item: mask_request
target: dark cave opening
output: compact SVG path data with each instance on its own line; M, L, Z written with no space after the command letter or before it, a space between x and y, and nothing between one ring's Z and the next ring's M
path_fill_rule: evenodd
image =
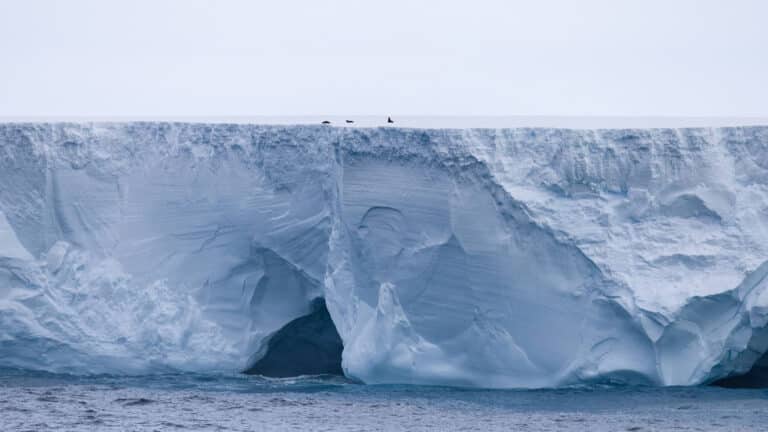
M263 342L262 347L254 357L258 358L243 372L247 374L261 375L268 377L292 377L302 375L343 375L341 364L341 357L343 349L342 341L327 309L325 299L319 298L312 302L311 313L293 320L271 335Z
M768 388L768 355L763 355L746 374L728 377L712 382L711 385L720 387L731 388Z

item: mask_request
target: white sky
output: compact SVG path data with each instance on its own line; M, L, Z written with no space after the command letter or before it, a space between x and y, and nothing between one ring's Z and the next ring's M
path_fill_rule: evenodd
M0 0L0 116L208 116L373 114L420 115L768 116L768 0L550 0L510 1L476 0L454 1L380 0L374 1L99 0Z

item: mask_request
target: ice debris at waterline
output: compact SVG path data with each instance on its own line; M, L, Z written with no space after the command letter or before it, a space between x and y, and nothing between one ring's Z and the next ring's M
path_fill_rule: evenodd
M219 125L167 123L0 124L0 366L76 373L142 373L170 370L201 371L243 371L269 352L268 338L296 319L311 314L313 299L322 298L343 344L342 367L346 376L368 383L410 383L497 387L552 387L587 382L619 382L659 385L692 385L746 373L768 348L768 263L768 128L603 130L513 129L360 129L301 126Z

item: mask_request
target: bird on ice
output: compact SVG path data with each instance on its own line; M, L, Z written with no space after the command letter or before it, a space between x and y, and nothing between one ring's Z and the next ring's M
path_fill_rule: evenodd
M390 124L394 123L394 122L391 118L391 116L388 116L387 123Z

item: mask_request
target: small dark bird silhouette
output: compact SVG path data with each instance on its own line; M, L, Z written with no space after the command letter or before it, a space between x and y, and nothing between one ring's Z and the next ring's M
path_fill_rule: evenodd
M351 124L355 122L352 120L346 120L344 121L348 124Z
M390 118L392 117L388 117L387 122L387 123L391 124L395 122Z
M322 121L323 126L324 125L328 125L332 123L331 122L327 120L326 120Z

